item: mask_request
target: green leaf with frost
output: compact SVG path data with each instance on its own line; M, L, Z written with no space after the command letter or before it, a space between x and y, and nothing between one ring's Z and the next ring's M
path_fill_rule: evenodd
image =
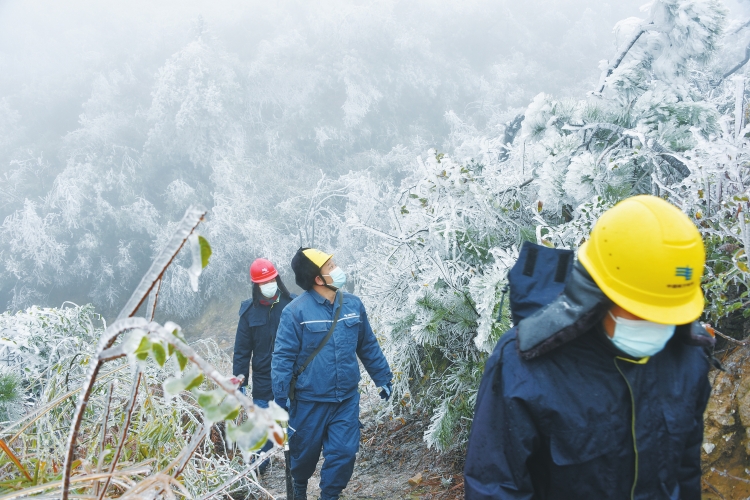
M154 358L159 365L163 367L166 361L167 357L166 351L164 347L161 343L157 342L152 344L151 349Z
M206 407L201 405L204 410L205 419L210 422L217 422L227 420L231 420L239 416L240 406L236 399L228 395L219 405L213 405Z
M184 371L186 366L188 362L188 358L178 350L177 352L176 350L176 357L181 371Z
M134 352L135 357L139 360L143 361L147 358L151 350L151 346L152 342L150 340L147 336L143 336L138 346Z
M226 434L229 441L235 443L242 451L247 452L257 451L262 448L268 438L268 434L267 429L259 425L251 418L240 425L236 425L232 422L227 422Z
M215 389L210 391L196 391L197 401L200 407L204 409L219 405L223 399L226 393L219 389Z
M206 376L201 372L196 369L194 371L198 373L186 384L185 390L191 390L195 388L199 387L204 380ZM189 377L185 377L186 379Z
M200 251L202 266L204 269L208 265L210 256L212 255L212 250L207 240L203 237L199 235L198 239L200 247Z
M165 380L163 384L164 393L170 398L177 395L184 390L186 386L183 377L172 377Z

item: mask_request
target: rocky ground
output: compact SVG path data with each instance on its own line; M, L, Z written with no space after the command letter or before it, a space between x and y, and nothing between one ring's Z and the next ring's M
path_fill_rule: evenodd
M703 467L704 499L745 499L750 497L750 425L750 346L732 343L720 357L726 372L711 371L713 391L705 415L705 431L702 457Z

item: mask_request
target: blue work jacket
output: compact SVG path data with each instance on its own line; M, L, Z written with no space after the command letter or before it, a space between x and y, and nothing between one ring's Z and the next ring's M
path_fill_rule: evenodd
M244 386L249 380L250 363L252 359L252 397L261 400L270 400L274 399L271 382L271 361L276 334L283 309L291 302L295 295L288 297L283 294L279 294L278 302L268 305L264 305L251 299L242 302L239 313L240 317L236 333L233 360L233 375L245 375Z
M297 400L324 402L340 402L354 395L358 388L360 373L357 357L359 358L370 376L379 388L392 380L393 375L369 323L364 306L357 296L344 292L342 309L333 335L296 381L295 396ZM272 375L273 391L276 398L287 398L292 375L297 372L299 367L318 346L327 333L332 323L336 307L314 290L309 290L295 299L282 313L277 333L272 362Z
M689 345L674 336L663 350L639 365L615 348L599 326L537 358L524 360L519 354L515 327L502 337L488 360L478 394L465 467L465 494L467 500L512 499L664 499L699 500L701 496L700 450L703 433L703 415L710 391L707 373L709 365L702 348Z

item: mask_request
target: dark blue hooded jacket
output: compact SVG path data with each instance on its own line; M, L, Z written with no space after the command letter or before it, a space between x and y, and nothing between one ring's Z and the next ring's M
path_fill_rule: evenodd
M247 384L250 365L252 359L252 398L266 400L274 400L271 382L271 367L272 355L278 326L282 310L295 298L293 294L285 293L280 290L278 301L271 305L263 305L258 297L259 291L255 291L256 298L242 302L239 313L240 317L236 334L233 361L233 375L245 375L245 381L243 385Z
M697 323L680 326L662 351L640 363L617 349L601 328L601 316L611 305L579 266L559 299L502 336L488 361L479 390L465 467L465 492L467 500L512 499L558 500L581 499L664 499L699 500L701 496L700 450L703 434L703 415L709 395L708 360L702 346L712 345L712 340ZM547 324L558 322L548 333L540 334Z

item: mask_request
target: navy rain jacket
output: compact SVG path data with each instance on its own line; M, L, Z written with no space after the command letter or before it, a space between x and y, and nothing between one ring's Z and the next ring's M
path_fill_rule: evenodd
M355 395L360 378L357 356L377 386L382 387L394 377L369 323L364 306L357 296L344 292L342 309L333 335L297 380L295 398L302 401L340 402ZM298 297L283 311L278 329L272 363L273 392L276 398L284 399L288 397L289 386L292 376L326 336L334 317L334 306L314 290L309 290Z
M663 499L700 500L700 449L703 433L703 416L710 390L707 359L700 347L688 345L675 335L663 350L640 365L625 356L606 338L602 327L595 325L576 338L536 358L524 360L518 350L517 328L512 329L502 337L488 360L478 394L465 469L465 491L467 500L502 499Z
M249 299L242 302L239 313L240 317L236 333L233 360L233 375L245 375L245 386L249 378L249 368L252 357L252 397L261 400L274 400L271 382L271 361L277 329L283 309L290 303L295 296L280 293L278 302L269 306L262 305L258 300Z

